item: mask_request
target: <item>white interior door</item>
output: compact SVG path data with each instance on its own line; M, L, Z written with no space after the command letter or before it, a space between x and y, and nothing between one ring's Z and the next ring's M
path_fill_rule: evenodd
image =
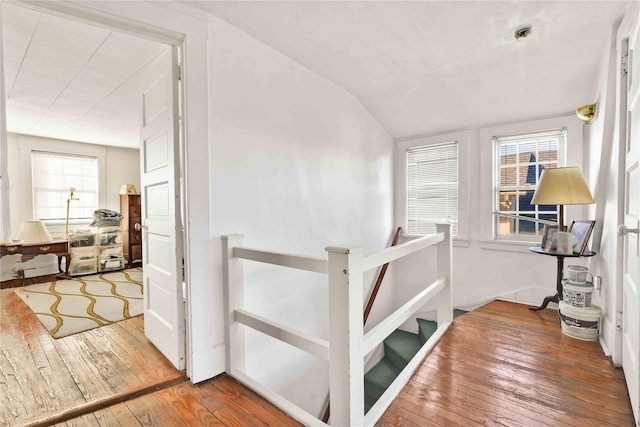
M145 69L142 86L141 156L141 176L143 237L144 323L145 334L162 353L179 369L184 369L185 339L184 306L182 292L182 246L179 201L179 182L176 178L179 167L178 142L178 79L177 48L171 47Z
M623 305L622 310L623 314L622 349L622 364L636 421L640 425L640 306L640 246L638 233L640 214L640 58L640 41L639 26L635 25L629 39L628 95L627 99L628 109L627 134L625 150L624 203L624 223L619 229L623 240Z

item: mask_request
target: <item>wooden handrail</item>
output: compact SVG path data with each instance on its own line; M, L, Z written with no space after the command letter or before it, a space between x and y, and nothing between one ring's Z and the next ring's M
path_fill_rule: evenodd
M370 296L364 312L363 321L363 325L366 325L366 323L377 295L382 282L389 264L390 263L384 263L380 271L375 285ZM392 242L391 247L397 245L402 229L401 227L398 227L395 234ZM325 423L327 423L330 415L330 402L329 402L321 420Z
M390 263L385 263L382 267L379 274L375 285L373 289L364 312L363 325L366 325L366 323L373 305L389 264ZM398 227L391 245L392 247L397 245L402 229L401 227Z

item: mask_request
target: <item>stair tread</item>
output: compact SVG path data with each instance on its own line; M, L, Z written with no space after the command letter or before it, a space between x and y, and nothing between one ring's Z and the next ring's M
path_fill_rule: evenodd
M419 318L415 320L417 320L419 327L419 336L422 343L425 343L433 334L437 328L437 322L432 321Z
M382 386L385 388L396 378L400 371L387 358L383 358L371 369L365 374L365 383Z
M385 357L381 360L370 370L365 375L364 381L365 395L369 397L374 403L380 397L397 376L400 372L394 364Z
M400 370L404 368L417 352L421 348L422 344L420 337L416 334L398 329L389 335L384 341L385 353L385 357L389 359Z

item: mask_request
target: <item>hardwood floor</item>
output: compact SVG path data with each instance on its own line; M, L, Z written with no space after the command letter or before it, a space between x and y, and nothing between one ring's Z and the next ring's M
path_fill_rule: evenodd
M581 341L562 334L557 311L549 309L536 312L529 311L525 305L494 301L458 318L413 376L410 381L379 422L377 426L463 426L482 425L507 426L635 426L622 371L615 368L604 355L598 343Z
M232 379L225 376L194 386L161 355L144 336L142 316L59 339L53 339L29 309L10 289L1 290L0 335L0 426L162 426L301 426L299 424L256 394Z
M28 308L9 289L1 292L0 343L0 426L278 426L301 426L297 422L239 383L225 375L193 386L144 338L142 316L57 340L51 338ZM377 426L634 426L633 418L622 371L615 369L595 342L585 342L561 334L557 311L530 312L524 305L495 301L457 319L379 422Z

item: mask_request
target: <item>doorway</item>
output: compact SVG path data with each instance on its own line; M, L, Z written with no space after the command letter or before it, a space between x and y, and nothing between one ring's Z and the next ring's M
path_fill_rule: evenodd
M84 128L85 132L101 135L105 132L103 126L97 130L86 129L87 123L91 123L91 117L97 121L96 117L107 102L90 102L91 97L104 97L108 102L109 98L106 94L110 84L115 88L111 94L122 95L118 90L125 87L129 92L138 90L136 84L136 74L125 81L117 80L118 75L116 67L108 63L109 55L116 56L120 54L118 48L128 47L133 45L140 50L142 46L154 46L148 57L157 57L157 51L164 51L171 50L169 46L174 45L173 49L177 51L183 42L179 38L169 44L164 40L151 42L147 41L136 43L137 38L121 33L119 25L109 25L109 28L104 28L104 22L100 26L85 22L81 23L77 22L78 17L62 13L49 13L46 5L36 8L26 4L11 4L3 3L2 7L12 12L14 16L22 14L23 20L8 21L7 28L15 23L19 27L16 31L8 33L13 36L14 46L22 42L25 46L23 55L9 52L18 59L17 66L11 66L15 72L13 79L14 83L20 78L22 92L18 91L22 98L22 104L26 104L25 113L35 111L45 123L48 115L55 121L55 111L47 105L45 94L49 89L49 96L59 101L62 97L64 102L54 104L58 109L58 121L53 124L61 125L72 113L62 114L60 107L67 107L66 112L74 110L79 119L75 118L75 127ZM180 290L178 306L182 306L183 300L182 289L183 280L181 276L183 260L183 256L179 256L174 263L175 278L175 288ZM177 183L182 182L182 163L177 160L182 157L178 155L170 170L171 180ZM171 146L171 150L178 154L182 149L180 132L176 129L174 138L167 140ZM135 58L135 49L128 49L129 56L118 62L122 67L137 61L146 62L146 58ZM184 317L181 310L173 321L182 327L178 330L183 334L175 340L181 342L184 347ZM179 254L183 254L181 250L184 230L180 229L178 233L173 233L171 238L173 247L181 248ZM71 53L67 53L63 50L58 50L54 59L52 52L45 47L53 45L60 46L73 46L75 50ZM64 72L69 70L72 78L67 81L60 79L55 83L51 75L60 70ZM175 200L184 200L182 188L176 183ZM174 365L179 369L184 369L184 356L177 360L173 357ZM15 108L10 111L10 119L19 121L20 115L15 113L21 109ZM170 99L173 109L177 111L180 102L178 96ZM117 72L110 74L105 72L101 73L94 70L98 66L102 66L106 69L111 69ZM84 73L89 67L81 66L94 60L94 68L93 73ZM80 37L74 37L73 26L81 27L76 29L76 36L81 31L87 33ZM98 56L96 48L103 48L106 58ZM184 210L178 207L174 216L177 220ZM64 88L59 93L52 89L56 84ZM138 131L138 143L143 153L146 145L139 142L139 129ZM146 161L138 163L142 174ZM43 70L34 70L34 62L41 66ZM43 56L41 61L33 60L39 53ZM105 83L100 85L96 78L105 79ZM29 79L37 84L30 85L26 83ZM39 27L44 27L40 33L34 30ZM66 61L73 63L70 67L66 67ZM82 45L80 41L86 38L87 42ZM173 55L173 60L177 63L177 55ZM28 117L23 120L27 122L34 117ZM61 96L56 93L67 94L66 98ZM26 62L27 54L32 61ZM90 115L90 120L81 120ZM147 308L151 307L152 302L148 302ZM56 26L63 29L56 32ZM100 190L104 191L106 187L102 186ZM88 27L96 30L87 31ZM73 94L81 99L74 99ZM60 139L65 139L62 132ZM143 202L146 197L143 191ZM174 120L176 128L178 120ZM117 98L110 100L115 103ZM126 86L133 85L134 89ZM51 58L51 62L44 61ZM118 198L117 191L114 196ZM131 85L130 80L135 80ZM174 67L170 65L172 72ZM177 79L174 85L178 85ZM82 99L85 95L88 99ZM184 349L180 352L184 355ZM153 39L153 35L148 36ZM38 109L38 105L43 108Z
M173 3L109 2L93 2L90 7L75 2L48 2L34 1L17 3L35 7L48 13L72 16L81 21L118 29L131 34L142 35L167 44L181 47L182 79L183 92L180 100L184 113L181 119L181 160L183 174L181 183L182 205L185 214L184 231L184 272L186 294L187 366L187 375L194 384L203 381L225 371L223 316L219 294L223 286L216 281L212 287L212 278L217 278L220 273L214 260L219 259L220 249L212 244L212 226L208 207L211 201L209 142L210 111L209 98L209 50L210 24L209 19L201 14L194 14Z

